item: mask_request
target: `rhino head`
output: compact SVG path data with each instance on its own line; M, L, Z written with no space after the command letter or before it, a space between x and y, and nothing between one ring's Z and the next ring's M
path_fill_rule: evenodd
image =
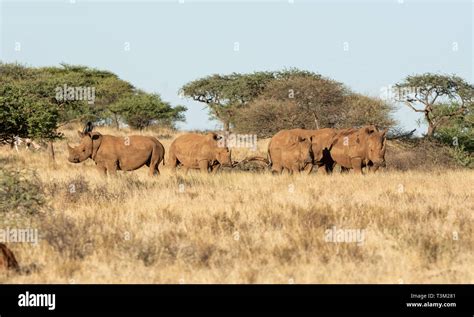
M73 147L68 144L67 145L69 155L68 158L69 162L74 163L79 163L91 158L94 152L98 147L100 143L102 136L99 132L82 132L78 131L78 134L81 139L80 145Z
M221 165L226 166L232 166L231 153L231 152L227 147L223 147L223 148L218 147L217 149L216 147L216 158L215 158Z
M379 131L375 128L371 126L365 128L368 135L367 142L367 158L376 166L385 166L385 161L386 139L386 134L387 130Z
M212 132L211 132L206 135L206 139L210 142L215 144L216 146L214 150L215 151L214 156L215 156L214 160L220 163L221 165L226 166L232 166L231 153L231 152L227 146L225 136Z

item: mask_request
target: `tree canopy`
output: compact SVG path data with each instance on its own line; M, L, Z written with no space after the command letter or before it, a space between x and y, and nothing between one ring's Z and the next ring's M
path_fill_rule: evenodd
M57 131L59 126L72 121L85 121L103 122L112 120L118 125L119 120L130 121L130 124L142 127L154 123L165 123L170 126L175 121L185 120L182 113L186 109L181 106L174 108L168 103L162 101L158 94L148 94L137 89L111 72L82 66L63 64L59 67L42 67L36 68L19 65L21 64L0 63L0 142L13 142L15 137L27 137L40 138L52 140L61 136ZM125 101L130 102L129 106L125 107ZM143 119L138 119L139 115L143 115ZM132 109L135 105L138 109Z
M271 81L260 95L246 106L239 109L234 125L237 131L243 133L255 133L261 137L269 137L280 130L296 128L315 129L330 127L337 128L360 126L367 124L373 124L383 127L391 127L394 123L389 114L393 109L392 105L379 99L353 93L342 84L333 80L317 76L304 77L294 76ZM264 121L269 121L267 125Z
M141 91L140 91L125 98L121 99L110 107L110 111L118 114L123 117L126 122L132 127L138 129L142 129L147 127L154 123L159 122L162 126L174 127L174 123L180 121L184 121L184 113L187 109L183 106L177 106L173 108L169 103L163 101L158 94L147 94Z
M398 92L396 98L398 101L403 102L411 109L416 112L423 113L424 119L428 125L428 129L426 134L429 138L434 136L438 128L444 125L449 125L453 118L465 118L474 111L474 86L470 84L463 79L455 75L445 75L437 74L427 73L406 77L403 81L397 84Z
M268 136L280 129L299 128L316 129L322 127L343 127L371 123L387 127L394 123L390 116L392 109L391 105L381 100L353 93L341 83L331 80L313 72L296 69L269 72L256 72L248 74L233 73L228 75L222 75L216 74L192 81L182 87L181 94L203 103L209 107L211 117L219 120L223 123L225 131L232 127L237 131L244 133L255 133L261 136Z
M180 89L180 93L184 96L203 103L209 108L211 118L217 119L223 123L225 130L229 130L231 123L235 121L236 115L236 111L258 97L270 82L279 79L283 79L295 76L306 77L320 77L312 72L295 69L290 69L275 72L263 71L246 74L234 73L226 75L215 74L189 82Z

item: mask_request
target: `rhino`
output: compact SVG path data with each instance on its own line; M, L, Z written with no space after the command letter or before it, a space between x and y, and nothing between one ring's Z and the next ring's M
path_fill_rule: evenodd
M4 271L11 270L18 271L20 270L19 265L13 253L5 244L1 243L0 244L0 271Z
M149 175L152 176L159 173L159 164L164 160L165 150L163 146L156 138L148 136L137 136L137 135L122 137L118 137L110 135L103 135L98 132L93 132L86 128L84 132L78 131L78 134L81 139L80 145L73 147L67 144L69 154L68 159L70 163L80 163L90 158L95 161L98 170L105 175L115 175L117 170L130 171L135 170L145 165L149 167Z
M199 169L203 172L211 172L214 174L218 171L221 166L232 166L231 153L227 146L226 146L220 142L221 137L214 133L209 133L205 135L192 133L188 133L180 136L173 141L169 149L168 159L168 163L174 173L177 166L181 166L186 174L189 169Z
M269 147L269 157L271 157L271 152L274 151L280 150L284 152L287 147L297 142L300 138L310 140L311 144L311 150L312 160L311 164L307 164L305 167L305 172L310 173L313 167L314 166L319 167L323 166L328 169L332 164L328 151L329 148L333 139L337 134L336 130L328 128L323 128L325 129L313 130L299 129L283 130L277 133L271 140Z
M380 166L385 167L386 134L387 130L379 131L375 126L371 125L356 129L344 129L339 131L332 141L329 152L333 164L339 164L344 172L351 168L358 173L362 173L362 167L368 167L369 171L376 172ZM332 165L328 168L332 169Z
M288 130L282 130L275 135L270 141L268 148L268 158L272 169L272 173L277 173L281 174L283 170L287 170L291 174L305 170L309 167L310 168L309 173L312 167L313 157L311 146L311 136L309 139L304 137L288 133Z

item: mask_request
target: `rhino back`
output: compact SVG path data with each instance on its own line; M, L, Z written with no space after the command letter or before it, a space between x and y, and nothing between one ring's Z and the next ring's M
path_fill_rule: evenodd
M197 167L199 161L204 160L212 161L215 156L215 152L217 148L217 142L213 142L207 139L206 136L198 134L193 134L188 134L182 135L174 140L170 148L170 152L173 151L173 153L182 164L189 167Z
M135 136L117 137L108 135L104 135L94 160L98 163L113 164L117 163L122 170L133 170L142 166L148 162L154 150L158 149L157 139L156 141L149 137L143 136Z

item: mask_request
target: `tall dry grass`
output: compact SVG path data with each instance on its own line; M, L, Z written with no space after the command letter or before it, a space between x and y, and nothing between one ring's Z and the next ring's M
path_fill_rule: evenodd
M213 176L196 173L174 175L162 167L162 176L148 178L146 167L134 172L122 172L115 178L104 178L96 171L92 161L80 164L67 163L64 140L56 145L57 163L51 166L46 152L12 151L6 147L0 150L1 164L36 172L50 204L38 215L19 216L16 222L7 222L4 214L1 225L26 225L38 228L40 236L38 245L15 243L9 244L21 265L32 268L29 274L13 274L0 276L0 282L7 283L474 283L473 189L474 170L446 170L397 172L393 171L361 176L354 174L274 176L268 173L223 172ZM364 239L360 244L350 241L335 243L326 241L326 230L334 228L363 230ZM169 131L145 131L144 134L160 135L166 149L174 138ZM77 141L74 129L65 129L64 133L69 141ZM249 150L235 150L234 159L240 159L250 154ZM125 135L131 131L118 131L98 128L101 132ZM265 153L265 140L259 143L259 152Z

